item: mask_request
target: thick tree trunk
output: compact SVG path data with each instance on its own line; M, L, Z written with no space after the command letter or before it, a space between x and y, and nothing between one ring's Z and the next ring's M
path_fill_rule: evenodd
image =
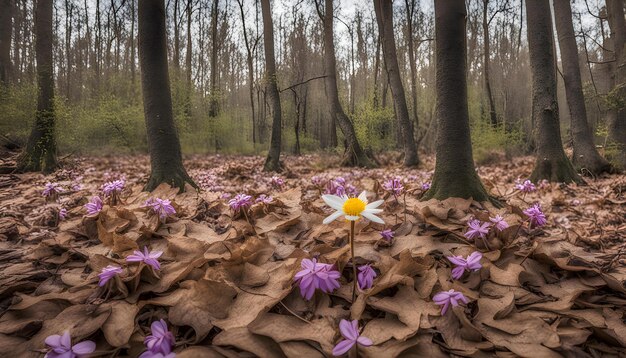
M334 122L338 124L344 136L347 143L345 157L342 164L348 166L375 167L375 164L366 156L359 143L352 123L345 113L341 105L339 98L336 75L336 63L334 43L333 21L333 0L325 0L324 13L322 20L324 28L324 49L325 85L331 118ZM330 130L335 130L334 127Z
M4 87L8 86L9 82L9 76L11 65L11 51L12 21L12 15L13 5L11 4L11 0L0 0L0 26L0 90Z
M477 201L487 201L489 197L476 172L472 155L467 97L466 60L466 35L465 22L467 14L464 0L435 0L436 71L436 114L438 123L436 151L436 165L431 188L423 195L425 200L433 198L441 200L451 197L472 198Z
M209 117L217 117L219 110L218 92L217 83L217 68L218 46L217 41L219 0L213 0L213 5L211 23L211 42L212 48L210 64L211 69L210 78L210 84L211 90L210 94Z
M274 50L273 22L272 21L270 0L261 0L263 23L264 42L266 71L266 92L269 97L273 120L269 152L264 165L264 171L281 171L280 157L281 145L281 109L280 96L278 91Z
M580 178L576 173L570 161L566 156L562 146L559 122L559 115L557 97L556 71L550 6L548 1L542 0L526 0L527 20L527 30L532 78L532 107L535 139L537 146L537 156L534 169L530 179L535 182L544 179L554 182L579 182Z
M404 166L409 167L413 167L419 165L419 160L414 136L413 125L409 117L408 109L405 96L404 88L400 77L399 68L397 57L393 25L393 15L392 0L374 0L374 5L379 31L382 35L383 50L383 54L385 58L387 73L389 79L395 106L395 111L404 149Z
M482 25L483 29L483 40L484 44L483 57L483 66L485 85L485 90L489 105L489 109L490 121L491 125L495 127L498 123L492 91L490 77L490 45L489 22L487 13L489 0L483 0L483 21Z
M183 191L186 183L198 188L183 167L181 150L177 132L173 119L171 95L168 71L164 0L139 0L138 14L139 54L143 99L149 151L150 151L151 173L147 184L144 189L152 192L160 183L166 183Z
M596 150L591 129L588 124L579 65L577 46L575 39L570 1L553 1L556 27L558 37L566 95L570 113L573 141L573 153L572 162L574 166L584 174L598 174L612 169L610 165Z
M626 93L626 49L624 48L626 39L626 27L624 16L623 0L606 0L608 16L608 20L611 32L611 41L613 45L615 61L610 66L613 85L610 95L611 107L607 114L608 116L607 121L609 132L609 139L611 143L616 149L610 159L622 170L626 169L626 107L625 103Z
M414 44L413 23L414 13L417 5L415 0L405 0L407 16L408 48L408 54L410 65L411 87L412 111L415 131L419 134L418 102L417 104L417 70L416 65ZM419 140L415 145L419 147Z
M58 165L56 155L54 96L53 55L53 1L37 1L35 8L35 53L37 64L38 92L37 110L35 120L25 151L18 160L17 168L21 171L42 171L48 173L56 169Z

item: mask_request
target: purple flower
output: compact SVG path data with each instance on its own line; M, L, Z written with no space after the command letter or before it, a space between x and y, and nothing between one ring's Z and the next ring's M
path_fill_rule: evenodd
M61 208L58 213L58 216L60 221L65 220L65 217L66 219L68 213L66 208Z
M161 221L165 222L168 217L176 214L175 208L171 205L171 201L167 199L154 198L150 198L144 203L144 207L149 207L154 214L158 215Z
M529 180L525 180L522 182L520 182L519 179L516 183L515 187L522 192L527 193L533 192L537 189L535 185Z
M230 207L233 211L238 212L239 210L248 208L252 203L252 198L250 195L242 194L237 194L233 199L229 200L229 205Z
M161 320L152 322L151 327L151 335L149 335L144 339L144 343L148 351L141 355L140 357L158 357L155 355L159 353L166 357L170 354L175 341L173 334L169 332L168 327L165 321L162 318ZM149 351L152 355L146 355Z
M143 262L147 265L151 266L155 270L160 270L161 266L158 259L163 253L162 251L153 251L149 252L147 247L144 247L143 253L142 251L135 250L132 255L127 256L126 261L129 262Z
M426 182L422 184L421 187L422 190L425 191L429 190L431 188L431 184L430 182Z
M316 289L319 289L323 292L328 293L341 286L338 281L341 275L337 270L333 269L333 265L321 263L317 263L315 258L311 260L304 258L301 263L302 270L297 273L294 277L294 280L299 283L301 296L307 300L311 299Z
M68 331L65 331L62 336L60 335L54 335L48 336L45 340L46 345L50 347L51 350L45 355L45 358L81 358L95 351L96 345L94 342L88 340L76 344L72 346L71 341L71 337Z
M544 226L547 222L545 215L542 211L540 205L536 204L531 207L523 211L523 213L529 217L530 223L533 226L539 227Z
M474 239L478 237L485 239L489 231L490 223L486 222L480 223L482 222L476 219L471 219L473 220L468 221L469 230L465 233L465 237L469 239Z
M125 186L125 180L121 179L113 181L111 181L106 183L102 185L102 190L105 197L110 197L118 195L122 192Z
M319 187L323 186L324 182L324 178L320 177L322 176L313 176L311 179L312 184Z
M509 227L508 223L507 223L501 215L496 215L496 216L492 218L492 217L489 218L490 220L494 225L497 230L502 231Z
M257 203L261 203L267 205L273 202L273 197L272 196L268 196L264 194L262 194L254 201Z
M483 266L479 263L483 255L479 252L476 251L472 253L466 258L461 257L463 256L450 256L446 258L456 266L452 271L452 278L457 280L461 278L464 272L477 271Z
M103 206L103 203L99 196L95 196L91 198L91 201L84 205L87 211L88 215L92 216L98 214L101 210Z
M353 196L357 196L358 192L357 188L351 184L346 184L344 187L344 192L348 195Z
M373 343L369 338L361 336L359 332L358 325L358 321L356 320L348 321L343 318L340 322L339 326L341 334L345 340L340 341L333 349L332 354L335 356L340 356L346 353L352 349L357 343L364 347L370 347Z
M168 354L158 353L154 353L150 351L145 351L138 357L141 358L175 358L177 353L171 352Z
M390 229L386 229L382 231L381 230L380 234L382 238L388 241L391 241L394 237L394 232Z
M277 176L273 176L270 180L270 184L275 187L279 188L283 187L285 183L283 179Z
M467 299L461 292L458 292L452 289L448 291L443 291L438 293L433 297L433 301L437 304L443 306L441 312L442 315L445 315L451 303L455 307L459 305L459 300L465 304L469 303Z
M101 287L105 285L109 280L118 274L122 273L123 271L121 267L112 265L108 265L107 267L103 268L101 272L98 276L99 276L99 281L98 285Z
M384 190L390 192L393 196L398 196L402 193L404 189L401 178L399 177L395 177L395 178L387 180L382 186Z
M376 278L377 274L370 264L366 264L368 265L363 265L357 268L359 272L357 276L359 287L362 290L368 289L372 287L374 278Z
M47 197L54 197L61 193L65 191L60 185L61 184L54 182L56 183L47 182L43 191L42 192L42 196Z
M350 184L346 185L346 181L342 176L337 178L329 181L326 188L325 194L330 194L334 195L341 196L348 194L353 191L356 192L356 188Z

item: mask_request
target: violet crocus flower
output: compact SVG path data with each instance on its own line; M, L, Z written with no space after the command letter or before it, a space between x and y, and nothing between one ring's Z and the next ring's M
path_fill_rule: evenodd
M433 297L433 301L438 305L443 305L441 312L444 316L450 306L451 305L454 307L458 306L460 301L467 305L468 301L467 298L460 292L455 291L453 288L448 291L443 291L438 293Z
M399 177L395 177L395 178L387 180L382 186L384 190L390 192L392 195L397 196L401 195L404 189L401 178Z
M95 196L91 198L90 202L84 205L84 206L87 211L88 215L92 216L97 214L101 211L103 207L103 203L99 196Z
M153 198L149 198L144 204L145 207L149 207L152 212L157 215L162 222L165 222L167 218L176 214L175 208L171 205L171 201L167 199Z
M359 272L357 276L359 287L362 290L368 289L372 287L374 278L376 278L377 274L370 264L360 266L358 269Z
M125 180L121 179L117 180L116 180L108 182L102 185L102 190L105 197L112 197L120 194L123 190L125 186Z
M348 321L342 318L339 325L340 332L344 339L337 344L333 349L332 354L335 356L340 356L350 351L356 344L360 345L364 347L368 347L373 344L372 340L366 337L361 336L359 332L358 324L357 320Z
M46 345L50 347L50 351L47 352L44 358L78 358L85 357L89 354L95 351L96 345L94 342L88 340L86 341L80 342L72 346L70 333L66 331L61 335L54 335L48 336L45 340Z
M267 205L272 203L274 197L263 194L262 194L254 201L257 203L261 203Z
M522 192L527 193L533 192L537 189L535 185L529 180L523 180L525 181L521 182L518 180L515 187Z
M139 358L175 358L177 353L171 352L168 354L158 353L154 353L150 351L146 351L140 355Z
M422 190L425 191L429 190L431 188L431 184L430 182L426 182L422 184L421 187Z
M480 223L482 222L476 219L468 220L468 224L469 230L465 233L465 237L469 239L474 239L478 237L485 239L489 231L490 223L486 222Z
M463 256L448 256L447 259L456 266L452 271L452 278L456 280L460 279L465 271L469 272L478 270L483 266L479 263L483 255L479 252L476 251L472 253L466 258L461 257Z
M316 289L320 289L322 292L329 293L340 287L338 280L341 275L338 271L333 268L333 265L322 263L318 263L315 258L311 260L304 258L301 263L302 270L297 273L294 277L294 280L299 284L301 296L307 300L312 298Z
M60 185L61 184L54 182L56 183L47 182L43 191L42 192L42 196L46 197L55 198L59 194L65 191Z
M171 354L172 348L175 342L175 337L168 329L167 323L162 318L161 320L152 322L151 327L151 335L146 336L144 343L148 350L141 355L140 358L157 357L155 354L161 354L165 357L170 357L167 355Z
M382 238L388 241L391 241L394 237L394 232L390 229L386 229L382 231L381 230L380 234Z
M158 259L163 253L162 251L149 251L146 245L143 250L144 251L135 250L132 255L127 256L126 261L129 262L143 262L147 265L151 266L155 270L160 270L161 266Z
M531 207L523 211L524 214L528 216L531 225L534 226L539 227L544 226L547 222L545 215L542 211L540 205L536 204Z
M98 276L99 276L99 281L98 286L102 287L112 278L117 275L123 272L123 270L121 267L112 265L108 265L107 267L103 268L101 272Z
M278 188L282 188L283 187L285 183L283 179L277 176L273 176L272 178L271 176L270 183L271 185Z
M61 208L58 213L59 222L60 221L64 221L67 216L68 213L67 209L63 208Z
M492 223L493 223L495 228L500 231L502 231L509 227L508 223L507 223L501 215L496 215L496 216L492 218L492 217L489 218Z
M323 186L325 180L323 177L316 175L311 178L311 183L316 186L319 187Z
M247 208L252 204L252 198L250 195L242 194L237 194L233 199L229 200L229 205L231 209L235 212L237 212L244 208L244 210Z

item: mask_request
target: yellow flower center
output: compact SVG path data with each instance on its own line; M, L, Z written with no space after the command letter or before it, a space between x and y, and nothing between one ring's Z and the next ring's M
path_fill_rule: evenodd
M350 198L345 201L345 202L343 206L343 210L346 215L353 216L360 216L361 213L365 210L366 206L365 202L357 198Z

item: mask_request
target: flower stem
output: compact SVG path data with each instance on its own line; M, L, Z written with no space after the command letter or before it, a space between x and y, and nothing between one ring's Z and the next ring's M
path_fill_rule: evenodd
M357 270L354 251L355 221L350 221L351 226L350 229L350 241L351 257L353 272L353 286L352 299L352 303L354 303L356 299L357 289Z

